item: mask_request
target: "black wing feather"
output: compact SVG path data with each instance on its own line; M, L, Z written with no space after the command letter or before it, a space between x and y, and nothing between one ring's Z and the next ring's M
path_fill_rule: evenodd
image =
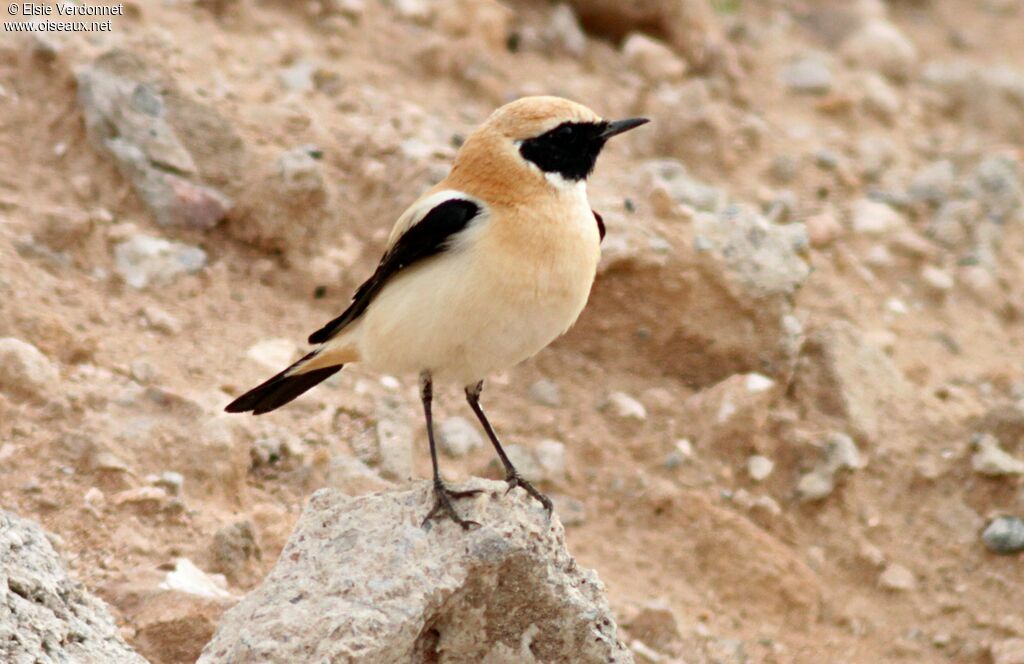
M599 232L599 237L602 242L606 234L606 229L601 215L592 209L592 212L595 218Z
M312 344L319 344L327 341L364 313L368 306L392 276L418 262L441 253L448 247L452 238L467 227L471 220L480 213L480 206L471 201L460 199L449 199L432 208L419 222L409 228L383 256L373 275L357 289L350 305L342 314L311 335L307 340Z

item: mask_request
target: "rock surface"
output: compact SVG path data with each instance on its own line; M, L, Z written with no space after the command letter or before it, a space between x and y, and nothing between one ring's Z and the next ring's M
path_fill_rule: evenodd
M199 661L204 664L245 662L358 661L368 664L413 661L448 662L632 662L632 657L616 639L616 626L605 601L602 584L594 573L579 567L565 549L563 529L556 516L548 523L541 509L518 492L505 496L505 483L476 480L465 487L484 490L477 498L457 501L459 511L482 526L467 533L450 521L431 522L429 529L419 525L432 500L428 482L413 489L350 498L330 489L314 493L276 566L261 586L227 614Z
M102 664L110 662L144 664L145 660L135 653L122 639L106 606L69 577L59 556L53 548L46 534L38 524L0 510L0 661L12 664L46 664L64 662L87 664Z

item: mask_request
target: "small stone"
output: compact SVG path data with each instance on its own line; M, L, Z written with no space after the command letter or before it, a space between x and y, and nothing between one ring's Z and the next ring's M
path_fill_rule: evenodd
M822 95L828 93L833 83L833 75L826 58L823 54L808 54L798 58L785 67L780 74L781 81L793 92L804 94Z
M1024 475L1024 461L1017 459L1001 448L998 439L987 433L976 436L973 443L977 448L977 452L971 458L972 469L979 474L995 477L1010 475Z
M572 7L563 3L555 6L545 27L544 32L545 40L556 48L574 57L581 57L586 51L587 38Z
M921 278L925 285L931 290L940 295L947 293L952 290L955 285L954 278L950 273L935 266L927 265L921 270Z
M227 582L223 575L210 575L204 572L187 558L178 558L175 562L175 569L167 574L163 582L159 585L161 589L178 591L212 599L233 599L232 595L226 590Z
M399 401L387 400L378 407L377 413L376 440L377 445L376 456L379 471L382 477L393 480L405 480L412 475L412 453L413 431Z
M447 418L441 422L438 429L439 441L442 451L450 457L457 458L464 456L484 445L484 439L478 428L466 418L456 416Z
M686 64L673 50L663 43L642 33L637 32L629 35L623 43L622 48L623 57L629 65L650 81L655 82L662 82L682 79L686 71Z
M115 270L127 284L137 289L143 289L150 285L167 285L183 273L194 274L206 265L207 258L206 253L201 249L178 242L147 235L138 235L116 245L114 250Z
M986 527L982 534L982 540L989 551L999 554L1008 555L1024 551L1024 519L1011 516L999 516L992 520Z
M901 214L887 204L864 198L854 202L851 212L851 227L857 233L865 235L882 235L906 227L906 222Z
M584 524L586 520L586 509L583 502L575 498L561 494L554 493L549 494L554 506L554 511L558 516L564 527L574 527Z
M514 443L503 446L506 454L512 464L523 478L531 482L539 482L545 479L545 471L540 465L533 451L523 446ZM504 469L499 459L495 456L489 463L489 467L494 471L500 473L502 478L504 477Z
M894 79L901 80L909 76L918 58L918 53L914 44L892 23L880 18L867 22L849 36L840 46L840 53L851 64L875 71Z
M769 458L759 455L752 455L747 460L747 471L750 477L755 481L759 482L764 480L772 473L774 466L774 462Z
M956 174L954 164L948 160L940 160L926 165L914 175L906 193L912 201L925 203L938 206L944 203L951 196L955 183Z
M812 247L819 248L825 247L829 245L842 235L843 229L841 224L835 214L829 211L824 211L806 219L805 223L809 241Z
M250 561L261 559L262 555L256 540L253 524L247 520L243 520L219 529L214 536L211 551L215 570L236 581L244 578Z
M246 356L263 367L273 371L281 371L296 359L298 349L294 342L289 339L278 338L263 340L252 345L246 350Z
M180 473L173 471L163 471L156 479L154 483L156 486L164 488L170 495L175 496L180 495L184 484L184 476Z
M902 99L897 89L882 77L872 72L867 72L863 80L864 106L865 110L877 116L884 121L889 122L898 114L902 105Z
M615 416L626 419L633 419L641 421L646 420L647 416L646 409L643 404L634 398L622 392L614 392L608 395L604 407L610 410Z
M279 71L278 76L285 88L292 91L303 92L312 90L314 87L314 75L318 68L316 64L306 60L298 60L289 66Z
M1010 638L993 643L990 647L990 652L992 660L992 664L1024 664L1024 638Z
M528 395L540 404L552 408L559 408L562 404L561 390L558 384L551 380L547 379L541 379L531 384L528 390Z
M916 586L916 581L912 572L903 566L896 564L889 564L879 577L879 584L883 589L899 592L915 590Z
M626 625L631 636L635 637L652 647L659 650L666 650L683 639L678 619L668 602L664 600L651 600L644 604L633 618Z
M545 479L551 480L563 477L566 471L566 448L564 444L558 441L549 439L545 439L538 443L534 448L534 452L537 462L544 472Z
M19 397L42 399L55 395L59 392L59 373L49 359L33 345L19 339L9 337L0 339L0 392Z
M147 305L142 308L141 314L145 325L151 329L169 335L173 335L179 333L182 329L182 325L179 319L162 309L154 305Z
M811 472L803 475L799 480L796 488L799 498L804 501L815 501L820 500L830 495L834 489L834 482L833 475L819 470L815 470Z
M825 469L831 472L842 470L856 470L864 467L866 463L862 458L856 444L850 436L842 433L834 433L826 440L824 448L825 456Z

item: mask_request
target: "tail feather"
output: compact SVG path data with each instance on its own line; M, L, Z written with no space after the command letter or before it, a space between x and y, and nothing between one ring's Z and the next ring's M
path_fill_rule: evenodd
M286 404L339 371L344 366L340 364L311 370L306 372L288 374L318 354L314 352L307 355L293 365L242 395L226 406L225 411L231 413L251 412L255 415L266 413Z

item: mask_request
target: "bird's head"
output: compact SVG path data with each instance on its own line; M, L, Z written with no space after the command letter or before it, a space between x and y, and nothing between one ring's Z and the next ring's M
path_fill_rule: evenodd
M649 122L644 117L608 122L587 107L563 98L548 96L524 97L501 107L467 140L462 152L488 151L492 159L501 159L514 168L532 172L535 177L540 177L557 186L571 185L586 179L593 170L596 160L609 138Z

